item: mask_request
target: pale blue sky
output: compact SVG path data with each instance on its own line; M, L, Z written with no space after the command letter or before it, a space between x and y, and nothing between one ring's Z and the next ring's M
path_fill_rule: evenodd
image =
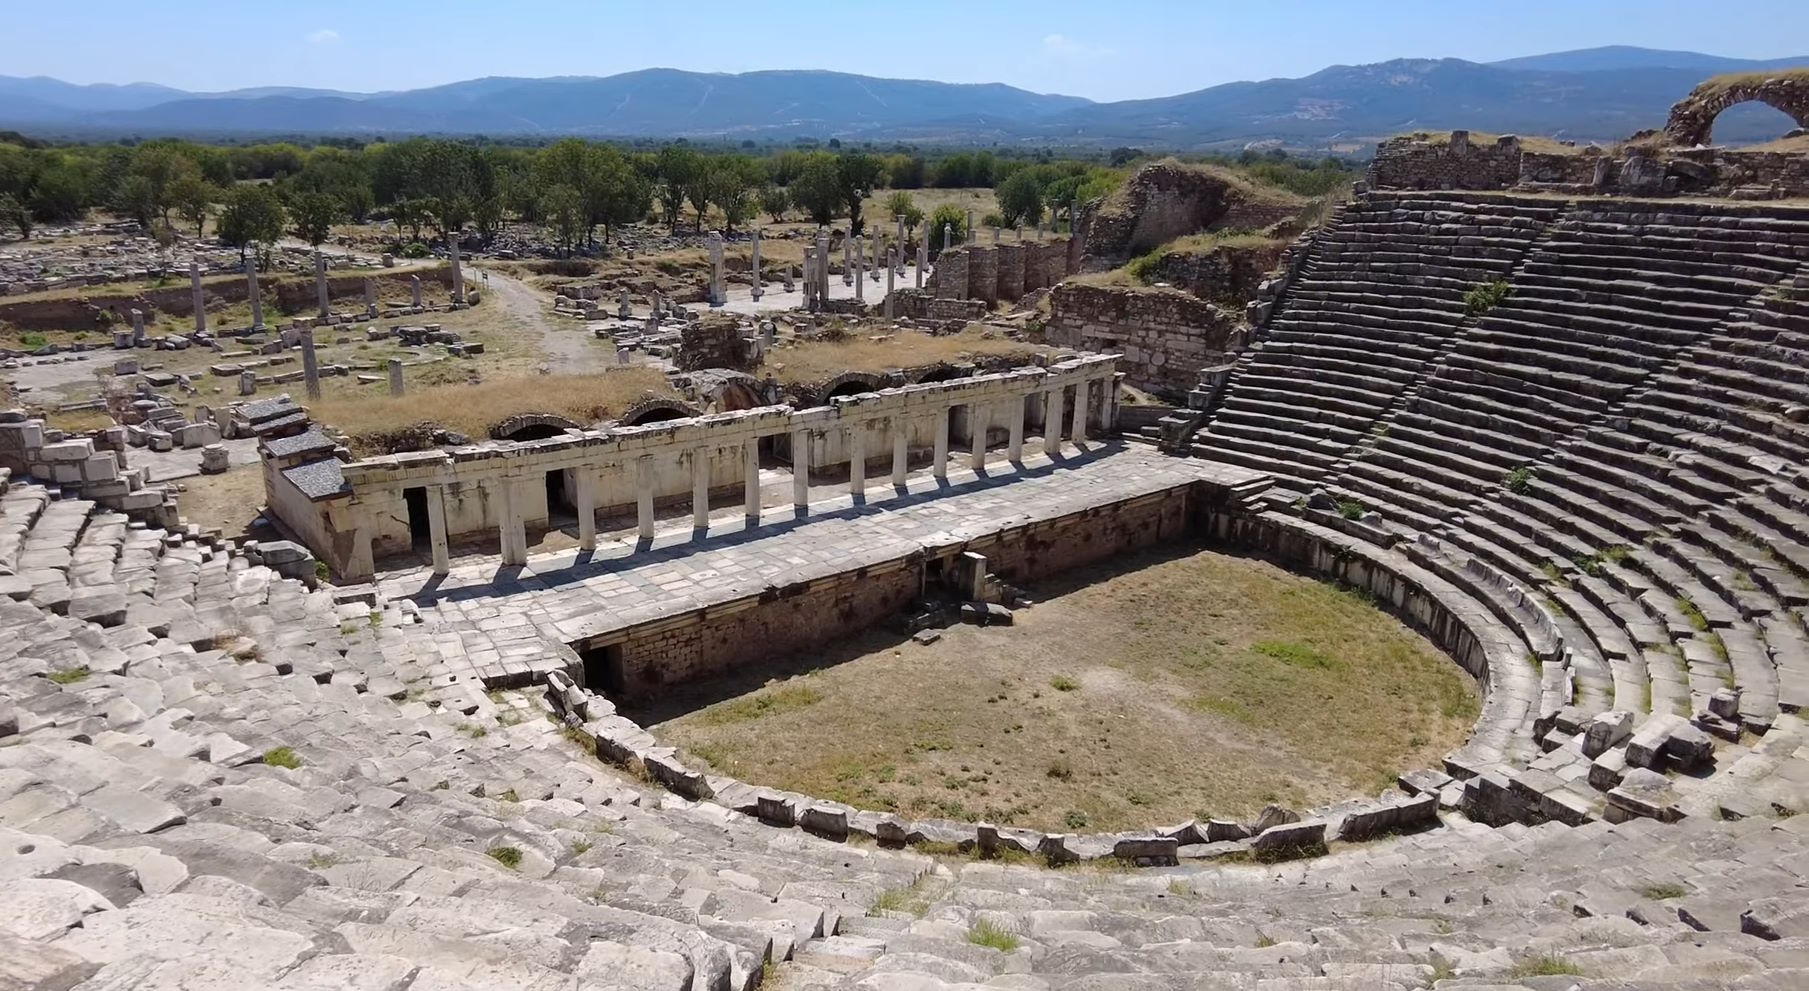
M1330 64L1371 62L1397 57L1460 57L1478 61L1619 43L1762 59L1809 54L1809 0L1191 0L1010 0L898 0L884 5L828 0L470 2L466 0L153 0L0 0L7 42L0 51L0 75L49 75L75 82L157 82L195 91L284 84L364 91L413 88L482 76L604 75L657 65L710 72L805 67L958 82L997 82L1106 100L1162 96L1235 80L1304 75Z

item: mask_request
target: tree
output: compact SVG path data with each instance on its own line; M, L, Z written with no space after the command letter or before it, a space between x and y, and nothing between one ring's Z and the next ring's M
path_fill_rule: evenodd
M817 152L809 155L789 187L790 197L795 205L806 212L817 225L826 226L832 222L843 201L841 174L836 156L825 152Z
M732 233L734 226L748 218L755 211L754 191L764 177L759 164L744 155L728 155L713 159L705 181L708 201L722 211L725 221L725 233Z
M785 215L792 207L790 194L783 186L769 185L762 189L759 196L761 211L769 215L774 224L782 223Z
M15 227L19 230L23 239L29 239L32 228L32 219L28 210L10 193L0 192L0 226Z
M130 170L130 176L144 180L135 197L135 206L146 201L167 225L173 204L170 191L181 180L189 176L199 177L199 170L194 162L176 145L164 143L142 145L135 155Z
M1139 158L1143 157L1145 153L1140 149L1121 145L1110 152L1110 165L1115 168L1122 167Z
M238 184L227 191L217 225L217 232L222 241L238 249L242 263L247 247L254 242L271 245L282 237L287 220L284 206L274 188L266 184Z
M843 201L847 207L850 220L850 234L857 237L863 232L864 224L861 215L863 201L876 187L885 173L885 166L882 160L864 153L843 154L838 161L840 187Z
M965 237L965 222L963 212L953 204L945 204L936 208L930 220L930 251L933 257L940 253L945 240L952 245L962 244Z
M568 256L586 227L581 193L571 185L560 183L543 190L538 205L540 215L546 223L552 227L563 254Z
M158 195L152 180L143 175L133 174L126 177L112 206L115 211L131 217L148 230L159 211Z
M1042 219L1044 207L1041 185L1032 169L1018 169L996 188L996 195L1004 227L1014 227L1021 223L1036 224Z
M335 198L327 194L314 192L302 192L293 196L289 203L294 235L311 245L317 247L329 238L332 225L342 219L340 204Z
M670 228L676 230L679 212L697 179L701 164L700 156L694 151L681 145L667 145L661 149L656 158L657 194Z
M410 234L410 241L417 242L421 241L422 228L429 216L422 202L412 199L404 198L396 201L391 205L390 212L397 225L399 237L403 227L408 227Z
M206 221L210 213L217 190L196 174L180 176L171 186L168 194L171 202L178 214L185 220L195 225L197 239L204 235Z

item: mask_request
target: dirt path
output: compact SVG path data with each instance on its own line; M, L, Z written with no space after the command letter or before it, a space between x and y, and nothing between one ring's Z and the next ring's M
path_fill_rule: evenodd
M593 343L583 321L556 321L546 314L547 302L537 291L522 281L493 270L483 270L478 279L481 286L499 306L504 316L521 324L527 332L539 336L538 349L551 369L562 374L603 370L606 365L604 350Z

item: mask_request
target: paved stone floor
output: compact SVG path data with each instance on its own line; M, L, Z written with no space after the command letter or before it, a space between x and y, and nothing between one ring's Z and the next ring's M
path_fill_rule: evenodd
M658 532L651 544L605 543L592 553L573 551L530 557L528 566L504 568L496 556L469 559L438 580L426 569L392 573L379 581L385 596L415 600L427 621L462 630L531 626L542 636L566 643L747 595L764 588L817 578L900 557L922 546L957 541L1166 489L1202 478L1229 485L1260 477L1258 473L1217 463L1163 456L1145 447L1094 443L1055 462L1039 454L1020 466L989 465L984 474L951 471L944 484L931 477L911 478L901 494L885 478L869 479L866 499L857 506L847 495L815 505L800 519L790 507L768 511L752 530L741 519L713 520L708 530L672 529Z

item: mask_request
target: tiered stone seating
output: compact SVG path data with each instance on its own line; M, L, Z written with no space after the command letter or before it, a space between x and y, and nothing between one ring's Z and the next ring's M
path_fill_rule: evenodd
M1209 457L1267 470L1304 490L1324 474L1418 378L1454 332L1464 314L1464 294L1477 285L1505 278L1557 207L1546 201L1445 194L1370 195L1348 208L1336 223L1317 237L1300 274L1255 347L1237 364L1228 396L1196 441L1196 449Z

